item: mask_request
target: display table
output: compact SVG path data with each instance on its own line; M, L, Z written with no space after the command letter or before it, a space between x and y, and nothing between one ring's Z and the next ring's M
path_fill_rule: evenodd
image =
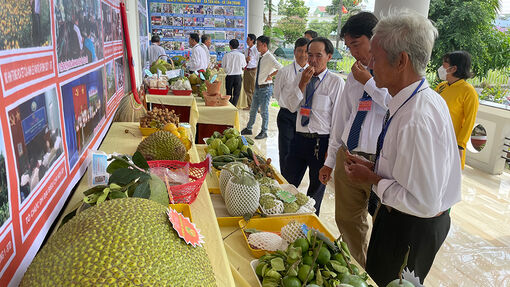
M247 247L245 239L242 232L239 230L239 221L243 218L239 217L218 217L217 221L220 228L222 237L229 236L224 241L225 248L228 256L228 259L232 267L232 272L236 282L236 286L258 286L258 279L254 274L251 267L250 262L256 259ZM213 199L213 204L217 215L225 214L224 203L220 204L214 204L222 200L220 194L210 194ZM219 184L218 177L213 175L213 171L206 176L206 182L210 188L219 188ZM206 145L196 145L196 149L200 158L205 158L206 153L205 150ZM278 181L283 181L281 184L287 183L283 176L275 171ZM364 272L364 269L352 258L353 263L358 266L360 272ZM375 287L377 286L370 277L367 283L368 283Z
M240 130L239 117L238 109L230 103L226 106L206 106L204 100L200 97L195 97L198 110L198 117L196 137L195 143L204 143L202 138L210 137L214 131L223 132L225 129L233 127Z
M215 276L217 286L235 286L235 285L227 255L216 218L207 185L204 182L196 200L190 205L193 221L200 230L204 238L205 242L204 246L211 262ZM133 154L142 138L141 132L138 127L138 123L132 123L114 122L100 147L99 150L109 153ZM88 190L87 176L88 178L88 171L82 179L74 192L71 196L70 200L56 226L59 226L62 218L71 211L79 202L83 200L83 191ZM194 144L189 151L191 162L200 162L199 155ZM126 129L130 133L125 133Z
M146 94L146 101L148 104L150 109L156 107L160 108L165 107L174 110L177 115L178 113L180 122L188 122L190 125L192 134L195 135L196 131L196 125L199 117L199 113L197 108L197 104L195 98L192 94L188 96L176 96L172 94L166 95L162 95Z

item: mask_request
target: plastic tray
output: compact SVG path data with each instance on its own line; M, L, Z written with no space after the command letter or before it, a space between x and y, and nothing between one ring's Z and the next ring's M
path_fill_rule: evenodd
M183 204L177 203L179 204L169 204L169 207L184 215L185 217L189 218L190 221L193 222L191 213L190 206L187 204Z
M290 221L295 220L302 223L307 225L310 228L314 228L325 234L330 240L334 241L335 238L330 232L322 223L316 215L312 214L303 214L305 215L283 216L274 217L258 218L251 218L247 224L243 218L239 222L239 227L241 227L246 244L248 248L256 258L260 258L262 256L267 253L274 253L266 250L252 249L248 242L247 237L244 231L245 228L254 228L261 231L265 231L277 233L280 233L281 228L289 223Z
M259 262L259 260L257 259L250 261L250 265L252 269L253 273L257 279L257 280L259 284L258 286L262 287L262 283L261 283L259 278L257 274L256 273L256 268Z
M160 95L167 95L169 90L168 88L149 88L148 91L149 89L149 94Z

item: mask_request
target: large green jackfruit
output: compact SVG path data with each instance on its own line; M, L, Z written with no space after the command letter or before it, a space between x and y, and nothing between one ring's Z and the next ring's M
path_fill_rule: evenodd
M184 161L186 156L187 150L182 141L170 132L166 131L157 131L146 138L139 144L137 149L144 157L147 161L158 160L173 160Z
M214 274L204 247L194 247L185 243L176 233L168 219L165 206L147 199L133 198L125 198L107 201L82 212L65 224L50 238L37 255L24 275L20 286L187 286L215 286Z

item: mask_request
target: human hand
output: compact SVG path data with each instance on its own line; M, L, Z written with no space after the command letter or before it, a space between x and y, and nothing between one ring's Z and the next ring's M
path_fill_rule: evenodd
M375 169L374 168L374 163L368 160L363 157L356 155L351 154L347 149L345 152L345 162L348 164L360 164L365 166L371 170Z
M355 79L362 84L365 85L366 83L372 76L369 71L365 68L363 66L360 61L356 61L353 65L352 64L351 71Z
M273 80L272 79L272 76L270 75L266 78L266 82L269 81Z
M246 62L249 62L251 58L252 57L248 56L246 58Z
M299 83L299 87L303 93L306 87L306 86L309 82L315 72L315 70L313 66L308 66L302 73L302 75Z
M331 178L332 168L329 167L324 165L320 170L319 173L319 180L320 180L322 184L327 185L327 183Z
M376 184L383 178L373 172L370 168L365 165L357 163L351 163L345 162L344 165L345 171L347 176L352 182L357 183L361 183Z

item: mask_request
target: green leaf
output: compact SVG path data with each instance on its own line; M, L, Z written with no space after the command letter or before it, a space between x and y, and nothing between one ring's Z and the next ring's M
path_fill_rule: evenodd
M347 267L344 266L343 267L341 263L335 260L331 260L330 263L332 267L336 272L341 273L348 273L349 271Z
M125 198L128 196L125 193L119 190L115 190L109 193L109 198L112 199Z
M105 188L109 188L108 187L107 185L100 185L91 188L83 192L84 196L86 196L90 195L94 193L102 192Z
M115 183L122 186L126 185L139 178L141 179L139 180L146 179L150 179L150 175L142 171L126 168L120 168L116 170L115 170L111 176L110 175L109 183Z
M114 173L117 169L130 167L129 166L129 164L125 161L117 159L115 159L109 164L106 170L109 174L110 174Z
M138 152L135 152L132 158L133 161L135 165L142 169L147 170L149 169L149 166L146 160L141 153L137 151Z
M271 267L276 271L283 271L285 270L285 266L284 262L282 258L275 258L271 260Z
M150 186L148 182L149 181L144 181L138 185L135 190L132 196L133 197L143 198L148 199L150 196Z
M109 194L111 190L109 188L105 188L103 191L103 195L102 193L97 199L96 203L99 204L105 201L108 196L108 194Z

